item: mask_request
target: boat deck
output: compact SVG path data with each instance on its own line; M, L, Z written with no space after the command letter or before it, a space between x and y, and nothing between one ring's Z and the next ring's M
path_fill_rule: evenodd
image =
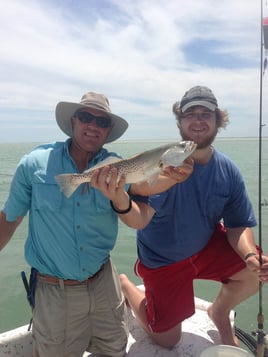
M127 349L127 357L141 357L173 357L177 356L190 357L199 357L201 352L208 347L215 344L220 344L219 334L214 324L207 316L207 308L210 303L199 298L195 298L196 313L190 318L183 322L183 332L181 341L173 349L168 350L157 345L152 342L138 324L131 309L128 309L128 319L130 334ZM32 339L31 332L27 331L28 326L26 325L16 329L0 334L0 357L10 356L25 357L32 357ZM232 311L231 318L232 324L234 324L234 314ZM95 357L91 354L85 352L84 357L88 356Z

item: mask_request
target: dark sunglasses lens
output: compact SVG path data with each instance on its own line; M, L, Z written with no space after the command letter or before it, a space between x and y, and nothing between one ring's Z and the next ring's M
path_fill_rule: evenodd
M106 128L111 127L112 123L111 124L111 119L107 117L96 117L96 123L99 127L104 128Z
M85 112L78 112L76 113L75 114L75 115L80 121L84 123L88 123L92 122L95 118L94 116L89 113Z
M91 123L94 119L96 122L97 126L101 127L102 128L107 128L111 126L111 119L107 117L95 116L93 114L86 112L79 112L75 113L75 115L81 122L86 123Z

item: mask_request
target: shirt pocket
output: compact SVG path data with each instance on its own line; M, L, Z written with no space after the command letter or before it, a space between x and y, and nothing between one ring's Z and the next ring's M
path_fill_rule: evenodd
M53 178L43 177L39 177L35 177L33 184L33 193L32 198L33 202L32 203L33 209L39 210L43 210L56 211L60 210L62 205L62 194L60 191L59 187Z
M110 202L108 198L104 196L101 192L95 189L91 188L92 199L94 202L94 206L97 213L101 213L101 214L110 212L111 210Z
M228 203L229 199L229 195L224 193L218 193L213 195L213 196L208 198L207 202L207 206L205 210L207 216L216 223L220 221L223 217L224 212L225 208Z

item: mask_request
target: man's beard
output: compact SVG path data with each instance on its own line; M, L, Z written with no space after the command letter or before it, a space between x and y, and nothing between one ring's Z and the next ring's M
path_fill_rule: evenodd
M202 142L196 143L197 145L197 149L202 149L210 146L213 142L217 134L218 130L216 129L214 133L208 137L205 138ZM181 128L179 128L182 139L188 141L188 140L193 141L193 139L185 133L184 134Z

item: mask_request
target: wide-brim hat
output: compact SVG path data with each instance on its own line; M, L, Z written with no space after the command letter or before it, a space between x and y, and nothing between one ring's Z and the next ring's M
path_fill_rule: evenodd
M66 102L59 102L56 106L55 114L57 123L60 128L67 136L72 137L72 128L71 119L75 112L80 109L87 108L91 108L102 112L110 117L112 121L112 127L111 131L107 137L105 143L108 143L116 140L121 137L128 127L128 122L124 119L112 113L110 107L108 99L103 94L91 92L88 92L82 96L80 103Z
M212 111L216 111L215 110L218 106L217 100L211 89L207 87L203 86L195 86L188 90L184 95L180 102L180 108L183 114L187 109L188 109L194 106L203 106L207 108Z

